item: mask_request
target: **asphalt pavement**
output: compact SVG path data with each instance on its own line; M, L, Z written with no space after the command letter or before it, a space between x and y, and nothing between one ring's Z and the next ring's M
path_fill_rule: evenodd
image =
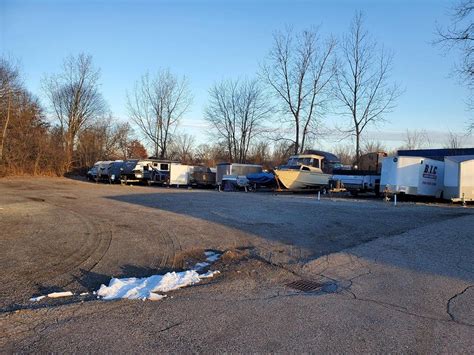
M400 203L396 206L373 199L347 199L325 196L319 202L313 195L277 195L270 193L221 193L214 191L96 184L66 179L40 178L0 179L0 296L0 351L5 352L274 352L361 352L474 353L474 209L446 204ZM212 267L222 272L218 276L196 285L171 292L162 301L100 301L91 293L112 277L146 276L186 268L190 261L198 260L206 249L220 251L224 256ZM29 298L52 291L73 291L75 297L30 303ZM298 289L295 285L306 286L309 290Z

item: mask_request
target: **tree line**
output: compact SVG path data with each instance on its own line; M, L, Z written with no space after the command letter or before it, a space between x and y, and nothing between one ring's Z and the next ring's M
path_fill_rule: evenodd
M99 160L153 157L164 159L179 160L186 163L213 165L220 161L260 163L270 167L282 164L290 154L301 153L315 145L324 133L324 118L331 112L343 117L342 126L336 128L353 142L353 146L338 146L334 149L349 164L357 164L361 155L368 150L381 149L380 145L368 144L362 139L367 128L385 119L387 113L392 111L401 92L399 85L391 78L393 55L376 42L365 29L362 14L357 12L346 35L341 38L323 37L317 27L297 32L290 28L274 33L272 45L256 77L227 79L215 83L209 90L209 99L204 111L204 118L209 126L209 137L212 143L196 146L194 136L179 132L179 123L189 109L193 99L187 78L178 76L167 70L144 74L127 95L127 110L129 119L125 122L115 119L100 91L100 70L96 68L90 55L83 54L67 57L58 73L46 76L42 83L42 91L47 100L45 107L26 89L18 68L13 61L2 58L0 62L0 166L3 173L54 174L59 175L83 170ZM408 144L419 136L410 137L407 131Z

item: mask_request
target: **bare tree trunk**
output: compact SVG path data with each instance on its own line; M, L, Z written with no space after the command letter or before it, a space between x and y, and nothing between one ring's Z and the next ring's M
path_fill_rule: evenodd
M7 112L5 126L4 124L2 135L2 139L0 145L0 162L3 161L4 161L4 152L3 154L5 141L6 139L7 131L10 119L11 99L11 93L8 93L8 99Z
M358 167L359 167L360 161L361 152L360 145L360 132L357 131L356 134L356 162L355 162Z
M295 145L294 149L295 153L296 154L300 153L299 134L300 136L299 129L299 125L298 121L296 121L295 132Z

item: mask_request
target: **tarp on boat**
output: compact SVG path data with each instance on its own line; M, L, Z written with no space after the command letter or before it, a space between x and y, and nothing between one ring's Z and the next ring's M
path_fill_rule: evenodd
M249 174L248 173L247 178L251 184L260 184L262 185L269 184L275 181L275 176L271 173L261 172L263 173L255 173Z

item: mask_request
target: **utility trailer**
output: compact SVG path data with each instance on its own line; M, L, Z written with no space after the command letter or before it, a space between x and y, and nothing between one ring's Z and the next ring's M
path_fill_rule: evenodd
M403 156L386 157L382 163L381 179L380 184L380 191L387 195L402 194L417 196L429 196L439 198L443 197L444 181L444 162L423 157Z
M443 198L452 200L454 202L461 202L474 201L474 155L470 155L468 156L451 156L445 157L444 184Z
M369 192L379 195L380 191L380 186L382 163L383 159L388 155L384 152L371 152L361 156L359 160L359 166L355 169L334 169L333 174L332 181L349 192L353 195Z
M380 190L380 181L381 177L379 173L371 171L353 170L335 170L331 181L338 182L339 182L340 187L348 191L353 195L360 193L372 192L378 195Z
M217 164L216 181L217 185L222 185L222 181L224 176L245 176L252 173L262 173L262 165L250 164L225 163L219 163L221 164Z
M194 166L189 178L191 186L204 187L214 187L216 184L216 172L213 172L210 168L203 166Z

